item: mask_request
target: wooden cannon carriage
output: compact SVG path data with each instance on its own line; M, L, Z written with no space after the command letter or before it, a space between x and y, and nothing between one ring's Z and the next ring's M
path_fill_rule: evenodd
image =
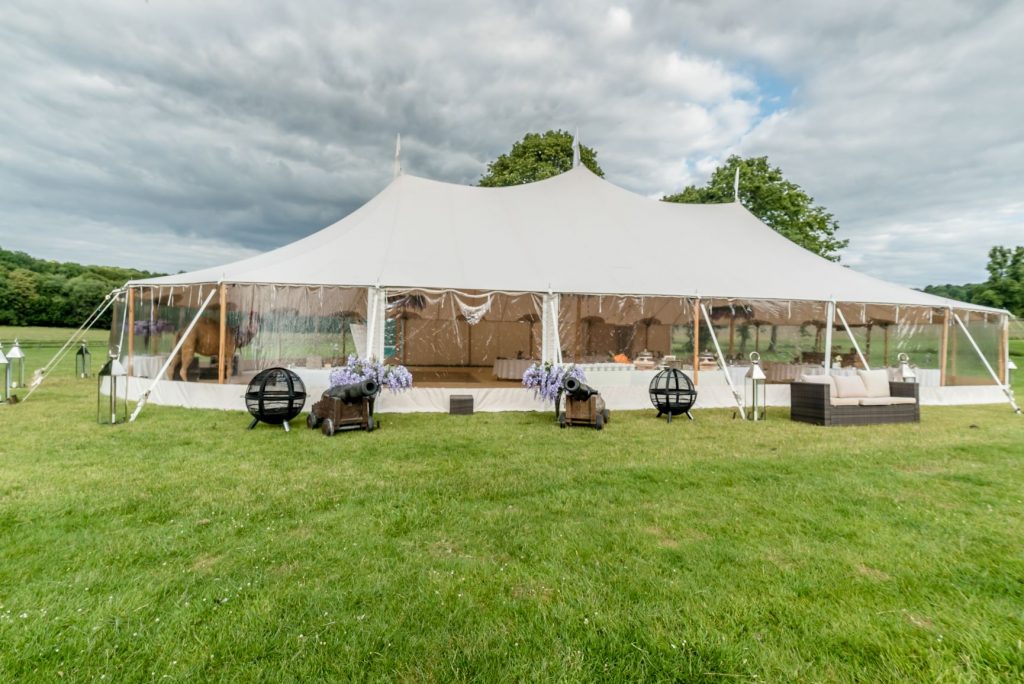
M567 378L564 383L565 410L559 413L558 420L560 428L565 428L569 426L588 426L600 430L610 421L610 413L598 391L574 378Z
M379 390L378 384L370 379L362 382L331 388L323 394L320 400L314 403L307 418L307 426L312 429L320 428L324 436L333 436L336 432L361 429L371 432L379 425L373 417L374 402Z

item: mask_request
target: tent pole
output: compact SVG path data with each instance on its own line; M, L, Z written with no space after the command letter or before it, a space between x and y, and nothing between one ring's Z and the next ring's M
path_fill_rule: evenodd
M836 306L835 310L854 347L855 350L865 370L871 370L867 360L861 350L840 308Z
M1000 317L999 350L999 356L998 360L999 366L999 376L1002 380L1003 384L1009 384L1008 370L1009 342L1009 319L1006 314Z
M699 385L699 361L700 321L702 305L699 296L695 301L693 320L693 332L692 336L693 348L693 381L695 385Z
M1011 406L1019 416L1022 410L1017 406L1011 387L1000 380L1000 379L987 360L974 339L959 316L953 312L954 319L967 338L970 343L981 360L986 369L1002 390Z
M44 367L37 380L34 380L26 395L20 402L26 401L43 381L50 371L60 363L77 341L81 339L95 324L116 299L116 295L123 291L123 287L113 290L105 296L104 300L97 306L86 320L72 335Z
M575 363L582 363L583 331L581 312L581 305L582 299L579 295L575 295L576 303L576 356Z
M221 282L219 289L219 340L218 363L218 384L224 384L226 372L225 356L226 350L227 307L226 284Z
M127 308L128 324L127 322L128 336L127 369L128 376L133 376L134 338L135 308L135 292L134 288L129 287L127 299Z
M868 323L866 327L866 333L865 354L868 359L872 358L871 357L871 348L872 328L872 324Z
M836 308L834 299L830 299L826 305L826 320L824 350L824 363L825 375L829 374L832 366L832 342Z
M888 367L889 365L889 324L885 324L883 327L883 361L885 366Z
M703 310L704 318L717 354L719 365L725 377L727 384L732 392L742 419L746 420L745 410L743 400L741 396L737 391L734 385L719 344L717 340L710 316L704 304L700 304Z
M140 397L135 408L130 417L129 422L134 422L146 403L152 391L164 376L166 372L197 323L199 319L217 292L215 287L209 294L184 332L181 336L150 385Z
M730 359L734 358L734 351L735 347L734 343L735 337L735 314L733 312L730 318L729 325L729 333L728 356Z
M947 366L950 319L949 320L950 309L947 308L943 313L939 352L940 378L940 386L947 386Z

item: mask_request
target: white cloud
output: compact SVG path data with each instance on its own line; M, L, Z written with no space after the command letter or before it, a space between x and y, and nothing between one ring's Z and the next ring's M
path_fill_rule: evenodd
M68 3L58 10L27 0L8 0L0 26L0 169L1 245L53 258L81 258L84 234L123 251L95 250L96 260L168 270L210 265L282 244L330 223L371 197L390 177L394 133L403 132L403 168L412 173L463 183L476 182L487 163L528 131L580 127L583 142L596 148L609 180L656 197L703 179L728 153L766 154L835 214L851 244L845 260L871 273L910 284L980 279L989 244L1020 242L1019 178L1024 177L1024 144L1018 120L1024 105L1023 7L1011 2L931 3L928 8L877 1L839 3L683 3L655 0L594 8L578 3L333 3L250 2L242 12L232 2Z

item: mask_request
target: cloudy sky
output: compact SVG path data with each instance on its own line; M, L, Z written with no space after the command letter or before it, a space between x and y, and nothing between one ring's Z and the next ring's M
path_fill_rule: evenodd
M390 180L395 132L403 133L403 166L409 174L473 184L492 160L528 131L579 127L584 143L596 147L608 180L653 198L703 180L728 154L765 155L837 216L849 244L842 261L868 273L911 285L982 280L989 246L1024 243L1024 2L967 1L743 2L728 0L621 2L261 2L142 0L76 2L5 0L0 25L0 245L44 257L176 271L220 263L277 246L330 224L363 203Z

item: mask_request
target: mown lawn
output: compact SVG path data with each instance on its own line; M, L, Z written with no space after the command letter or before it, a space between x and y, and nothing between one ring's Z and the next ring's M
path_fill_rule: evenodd
M382 431L325 437L307 430L246 429L247 415L149 406L132 426L96 426L94 383L72 379L65 364L26 404L0 407L0 681L352 680L445 681L1020 681L1024 673L1024 421L1004 406L923 409L922 425L829 429L793 424L778 410L767 424L742 424L727 411L697 411L697 422L667 425L646 412L617 413L606 431L558 430L549 414L384 415Z

